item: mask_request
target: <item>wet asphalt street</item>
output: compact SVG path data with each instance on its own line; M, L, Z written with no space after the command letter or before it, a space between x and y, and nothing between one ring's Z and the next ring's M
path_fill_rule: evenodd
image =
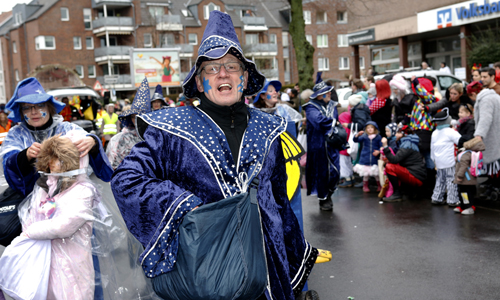
M309 288L318 292L321 300L347 299L352 296L355 300L381 299L500 299L500 211L479 207L475 215L465 216L455 213L447 206L432 206L429 200L409 200L398 203L379 203L376 193L364 194L360 188L344 188L334 194L334 212L320 211L316 198L306 196L302 189L303 204L304 230L306 238L314 247L331 250L334 257L330 263L316 264L309 278Z

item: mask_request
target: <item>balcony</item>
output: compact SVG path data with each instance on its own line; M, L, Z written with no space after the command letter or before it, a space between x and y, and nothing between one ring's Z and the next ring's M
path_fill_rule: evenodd
M157 18L157 22L156 29L160 31L181 31L183 30L183 26L181 22L181 16L179 15L162 15Z
M132 34L134 30L134 23L133 18L129 17L104 17L96 20L92 21L92 25L94 29L93 32L96 36L100 36L105 35L106 31L110 34Z
M266 25L265 18L263 17L242 17L241 20L244 25L244 31L266 31L269 29Z
M116 8L123 7L131 6L133 0L92 0L91 4L92 8L100 8L106 5Z
M179 55L180 58L189 58L193 57L194 50L193 45L187 44L176 44L170 45L166 44L162 44L162 48L180 48Z
M256 57L273 57L277 56L278 53L278 49L277 44L263 43L261 44L256 44L244 45L243 48L244 54L245 56Z
M129 63L130 59L130 50L134 47L126 46L111 46L109 47L102 47L94 49L94 54L96 63L100 64L104 64L111 60L114 64L125 63Z
M113 84L109 84L105 83L105 81L104 76L97 76L97 80L102 84L105 89L109 89L113 88L116 90L129 90L134 88L133 84L132 83L132 79L130 74L127 74L123 75L117 75L119 76L117 82Z
M279 70L277 69L259 69L260 72L265 76L267 80L279 80Z

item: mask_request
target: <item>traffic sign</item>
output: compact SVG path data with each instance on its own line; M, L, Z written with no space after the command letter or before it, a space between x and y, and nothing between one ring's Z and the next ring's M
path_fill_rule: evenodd
M94 90L99 91L103 89L103 88L99 81L97 79L93 87Z
M119 79L119 75L105 75L104 78L104 82L107 84L113 84L117 83Z

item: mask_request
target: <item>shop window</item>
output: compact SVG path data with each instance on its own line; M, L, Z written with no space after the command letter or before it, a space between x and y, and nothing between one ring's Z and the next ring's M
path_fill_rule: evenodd
M329 59L327 58L318 58L318 70L321 71L328 71L329 69Z
M317 47L320 48L324 48L328 47L328 35L324 34L322 35L318 35L317 38Z
M311 24L311 11L303 11L303 13L304 21L306 25Z
M340 57L339 60L339 70L349 70L349 57Z

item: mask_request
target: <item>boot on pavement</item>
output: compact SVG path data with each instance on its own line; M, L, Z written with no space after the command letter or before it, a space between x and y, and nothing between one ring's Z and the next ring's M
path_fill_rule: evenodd
M319 202L320 210L329 211L333 210L333 202L331 198L329 197L324 200L319 200Z
M399 191L400 190L396 191L389 197L387 197L383 198L383 201L386 202L398 202L402 201L402 197Z
M367 193L370 192L369 186L369 182L368 180L364 180L363 183L363 192Z

